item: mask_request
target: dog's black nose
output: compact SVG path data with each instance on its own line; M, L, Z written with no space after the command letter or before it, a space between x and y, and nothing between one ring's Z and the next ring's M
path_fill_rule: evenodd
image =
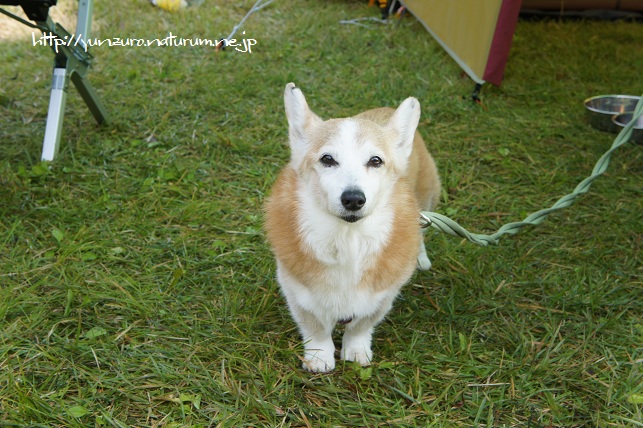
M341 202L343 206L346 210L353 211L357 211L361 209L364 205L366 201L366 198L364 194L361 190L354 189L350 189L343 192L341 196Z

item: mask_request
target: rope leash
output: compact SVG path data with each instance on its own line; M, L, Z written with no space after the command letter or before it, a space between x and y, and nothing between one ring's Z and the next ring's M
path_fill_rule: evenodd
M580 195L588 192L593 182L607 170L612 153L620 147L629 141L636 120L631 120L618 134L609 150L601 156L592 170L592 174L577 185L573 192L562 197L550 207L536 212L528 216L522 221L505 224L495 233L491 235L470 233L456 222L446 216L433 212L424 211L420 212L421 221L421 227L426 229L430 226L440 231L454 236L463 238L482 246L497 245L501 237L507 234L516 234L523 226L539 224L545 220L549 214L571 206ZM634 110L633 119L643 114L643 95Z

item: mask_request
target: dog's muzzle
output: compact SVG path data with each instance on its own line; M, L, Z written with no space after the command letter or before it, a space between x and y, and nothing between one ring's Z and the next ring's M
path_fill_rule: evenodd
M348 222L352 223L358 221L362 216L356 213L362 209L366 202L366 198L364 194L361 190L357 189L348 189L342 193L341 197L340 197L343 208L347 211L347 215L342 216L342 219Z

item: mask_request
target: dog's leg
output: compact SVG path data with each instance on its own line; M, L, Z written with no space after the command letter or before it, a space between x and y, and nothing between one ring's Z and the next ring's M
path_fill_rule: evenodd
M426 250L424 242L424 236L422 236L420 243L417 260L418 262L418 268L421 270L428 270L431 268L432 264L426 253Z
M304 356L303 369L313 372L327 372L335 369L335 357L334 359L335 347L332 338L332 332L334 325L334 321L325 323L320 320L312 313L302 308L296 304L291 304L290 306L293 317L297 323L304 342Z
M372 335L375 323L367 319L357 319L346 325L346 329L344 333L342 342L341 359L348 361L355 361L364 366L369 365L372 360L373 356L371 348Z
M346 326L342 341L342 349L340 355L343 360L350 361L355 361L364 366L370 365L373 357L373 353L371 349L372 335L374 328L385 316L391 308L395 294L383 301L376 313L367 317L355 319Z

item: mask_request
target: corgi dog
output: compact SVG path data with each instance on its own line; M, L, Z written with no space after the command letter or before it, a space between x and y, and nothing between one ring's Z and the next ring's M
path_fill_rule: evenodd
M284 93L285 110L289 126L290 163L279 174L265 205L265 228L267 239L276 258L278 282L304 342L303 368L313 372L328 372L335 368L335 347L331 335L337 323L345 325L340 354L341 359L369 365L373 357L371 346L374 327L386 316L401 288L412 276L416 267L427 270L432 265L426 254L421 232L419 210L434 210L440 196L440 181L434 161L416 129L420 118L420 106L417 98L407 98L397 109L379 108L348 118L323 120L310 110L301 90L289 82Z

